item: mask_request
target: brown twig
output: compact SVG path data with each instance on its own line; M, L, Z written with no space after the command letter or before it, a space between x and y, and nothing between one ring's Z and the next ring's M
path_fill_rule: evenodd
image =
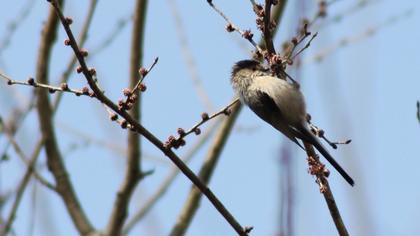
M178 166L184 174L187 177L197 186L213 205L235 230L239 235L246 235L244 229L236 220L213 193L182 161L173 151L169 149L158 139L133 118L125 111L119 109L117 105L112 102L109 98L105 96L101 90L97 85L93 77L92 72L87 66L82 53L81 53L76 41L71 30L68 22L61 11L57 0L52 0L50 1L61 21L64 28L69 39L69 43L78 59L82 71L89 85L94 92L97 99L125 119L132 127L135 131L142 135L165 154L174 164Z
M303 51L310 47L310 45L311 43L318 34L318 32L316 32L316 33L312 35L312 36L309 40L305 45L305 46L298 51L295 55L291 56L290 60L294 61L296 57L300 55Z
M212 3L212 1L208 0L207 3L227 22L226 30L229 32L235 31L237 32L243 37L249 41L257 50L260 54L263 54L263 50L260 47L253 39L253 33L249 30L242 31L244 30L242 30L231 22L227 16Z
M237 98L229 104L217 112L209 116L207 113L203 113L200 121L187 131L181 128L178 129L178 134L179 134L178 138L175 138L175 137L171 135L165 144L168 148L174 147L176 149L185 144L185 142L184 138L192 133L194 133L198 135L201 133L200 126L209 121L222 114L228 115L232 112L229 109L238 102L239 102L239 99Z
M73 89L69 88L67 83L62 83L59 87L57 86L53 86L51 85L38 82L33 78L29 78L27 81L23 81L13 80L9 77L5 75L0 73L0 77L4 78L7 80L7 84L10 85L21 85L30 86L36 88L42 88L48 90L49 93L61 92L65 92L74 94L77 96L88 96L92 97L94 93L91 93L87 87L85 87L81 89Z
M289 44L285 47L282 53L284 55L282 56L284 63L284 65L289 64L293 64L293 59L292 61L293 54L297 47L303 43L305 39L311 35L311 32L308 31L308 24L305 20L302 24L302 28L298 29L299 32L297 36L293 37ZM316 38L316 34L314 37L313 35L310 41L312 41L315 36ZM304 50L306 49L304 46Z
M151 66L147 69L141 68L139 71L141 78L136 83L136 80L134 80L135 85L133 87L131 91L131 93L135 94L141 87L140 85L143 81L147 75L153 68L157 63L159 58L157 57L156 57L153 62ZM135 69L132 75L135 79L136 78L135 73L138 71Z
M319 128L315 125L312 122L311 124L310 118L306 120L307 121L311 131L317 136L321 138L331 146L332 148L337 149L337 145L346 145L350 143L351 141L351 139L350 139L343 141L337 141L333 142L328 139L325 135L325 131ZM307 116L311 117L309 115Z

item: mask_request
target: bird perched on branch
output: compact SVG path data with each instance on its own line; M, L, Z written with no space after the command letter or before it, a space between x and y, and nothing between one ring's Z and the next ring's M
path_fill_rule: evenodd
M322 154L350 185L354 186L354 181L329 153L319 140L310 130L307 123L306 116L307 116L304 97L299 88L297 82L290 83L283 79L272 76L268 69L263 66L260 62L253 60L243 60L238 62L234 65L232 70L231 81L233 88L240 98L241 102L245 104L257 115L302 148L302 145L297 141L299 139L312 145Z

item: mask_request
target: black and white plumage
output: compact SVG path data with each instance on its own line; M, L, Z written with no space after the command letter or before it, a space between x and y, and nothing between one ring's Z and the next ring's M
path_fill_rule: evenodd
M241 101L249 107L255 114L281 132L292 141L303 148L297 139L310 143L330 162L330 163L343 177L350 185L354 186L354 181L334 159L307 126L306 117L307 116L305 102L303 95L296 84L290 84L285 80L274 77L258 61L252 60L244 60L238 62L233 66L231 80L233 88L238 95Z

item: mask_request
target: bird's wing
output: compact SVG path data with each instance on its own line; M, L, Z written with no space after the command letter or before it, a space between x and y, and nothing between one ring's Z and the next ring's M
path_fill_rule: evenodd
M262 119L271 125L278 130L295 143L303 149L302 145L298 141L295 134L295 130L287 125L287 123L283 121L282 116L283 118L282 112L272 98L266 93L260 90L253 90L252 93L255 93L251 96L244 97L245 102L252 111Z

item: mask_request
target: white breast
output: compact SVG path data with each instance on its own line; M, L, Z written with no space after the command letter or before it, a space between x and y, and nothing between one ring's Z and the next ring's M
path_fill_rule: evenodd
M262 91L266 93L273 99L276 104L280 109L284 115L284 118L291 124L296 124L301 123L305 120L306 116L306 112L305 103L303 95L300 90L287 82L287 81L270 76L259 76L255 77L253 82L249 88L250 91L254 90L258 90Z

